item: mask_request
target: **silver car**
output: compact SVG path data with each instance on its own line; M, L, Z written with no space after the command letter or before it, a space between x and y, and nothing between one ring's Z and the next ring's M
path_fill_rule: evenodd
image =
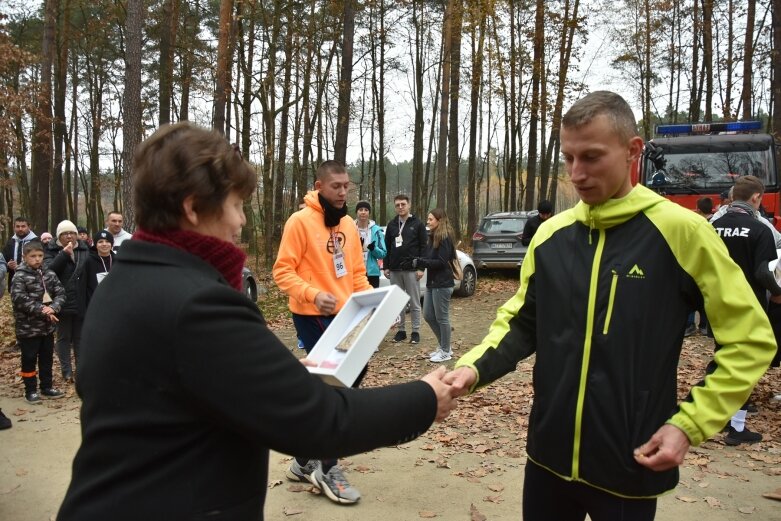
M473 234L472 239L474 261L480 269L493 268L519 268L525 256L527 249L521 241L524 228L528 219L539 214L536 210L532 211L497 212L486 215L481 221L477 231Z

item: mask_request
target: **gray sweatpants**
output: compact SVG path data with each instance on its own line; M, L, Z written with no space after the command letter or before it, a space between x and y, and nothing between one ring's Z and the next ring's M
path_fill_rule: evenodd
M390 282L400 287L409 295L410 299L411 326L413 332L419 332L421 323L420 286L416 275L416 271L390 271ZM406 308L400 312L400 318L399 331L406 331L405 322Z

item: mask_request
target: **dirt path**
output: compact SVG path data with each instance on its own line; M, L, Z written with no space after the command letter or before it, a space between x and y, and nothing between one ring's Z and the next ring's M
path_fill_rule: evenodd
M290 458L280 454L271 454L266 516L269 520L291 519L300 521L363 520L404 521L431 517L448 520L480 519L477 512L489 520L518 520L525 455L526 418L530 404L531 363L522 363L515 373L464 402L457 413L419 439L402 447L387 448L341 460L350 480L364 495L356 506L338 506L312 492L310 487L288 483L283 475ZM67 398L32 407L21 399L21 384L15 381L17 354L0 353L0 407L14 422L14 428L0 432L0 521L43 521L54 519L70 478L71 461L80 441L78 418L79 401L70 386ZM706 519L710 520L781 520L781 502L763 498L761 494L781 487L781 404L768 402L771 389L781 389L778 371L763 378L757 393L760 414L751 416L752 423L768 440L748 448L726 447L717 438L692 451L682 468L680 485L674 492L660 499L657 520ZM481 338L493 318L496 307L511 295L514 283L500 277L496 280L482 279L481 289L474 298L453 300L455 354L462 353ZM431 366L423 354L432 350L432 334L424 326L421 346L383 342L366 383L373 385L418 377ZM686 341L686 355L681 362L681 380L693 379L706 359L710 348L701 336ZM290 326L278 327L277 333L291 348L296 342ZM7 305L0 312L0 329L7 320Z

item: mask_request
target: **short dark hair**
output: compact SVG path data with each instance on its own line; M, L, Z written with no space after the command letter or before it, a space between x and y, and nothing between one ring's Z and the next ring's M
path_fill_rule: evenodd
M553 206L551 202L547 200L543 200L539 202L537 209L539 214L549 214L553 213Z
M703 197L697 200L697 207L702 213L707 215L712 213L713 209L713 200L709 197Z
M561 127L577 128L587 125L597 117L603 115L609 120L614 131L622 143L627 143L634 137L638 135L635 117L628 103L619 95L609 91L595 91L578 100L567 112L562 119Z
M753 195L759 193L760 195L764 194L764 186L758 178L752 175L748 175L744 176L738 177L732 189L733 193L733 201L749 201Z
M348 173L344 165L338 161L334 160L326 160L321 163L318 167L316 173L316 179L322 182L327 177L332 174L337 174Z
M14 219L14 223L24 222L25 223L29 224L29 222L27 218L22 216L18 216Z
M257 182L257 175L252 167L241 158L221 134L213 130L208 130L188 122L181 122L170 125L164 125L137 147L134 159L134 199L136 223L144 230L155 232L178 229L184 213L183 202L189 195L194 197L193 209L204 216L221 216L222 204L231 192L235 191L246 200L253 192Z
M36 239L28 242L24 244L22 251L23 255L27 255L29 253L33 251L39 251L44 252L44 245L40 240Z
M397 194L394 198L394 202L399 200L403 200L407 201L408 204L410 201L409 197L405 194Z

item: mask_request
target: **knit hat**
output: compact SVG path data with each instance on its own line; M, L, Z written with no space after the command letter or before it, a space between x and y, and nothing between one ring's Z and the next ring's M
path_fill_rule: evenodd
M360 200L356 205L356 213L359 209L363 208L367 209L370 213L371 211L371 206L369 202L364 200Z
M97 244L99 240L107 240L112 246L114 243L114 238L112 234L106 230L101 230L94 234L93 241L94 245L98 245Z
M40 237L41 241L43 241L47 239L53 239L53 237L51 233L47 232L43 232Z
M85 233L83 234L88 234L88 230L85 227L81 226L77 226L77 230L79 234Z
M78 230L74 223L68 220L62 220L58 225L56 229L56 235L58 239L62 233L67 232L72 232L77 234Z

